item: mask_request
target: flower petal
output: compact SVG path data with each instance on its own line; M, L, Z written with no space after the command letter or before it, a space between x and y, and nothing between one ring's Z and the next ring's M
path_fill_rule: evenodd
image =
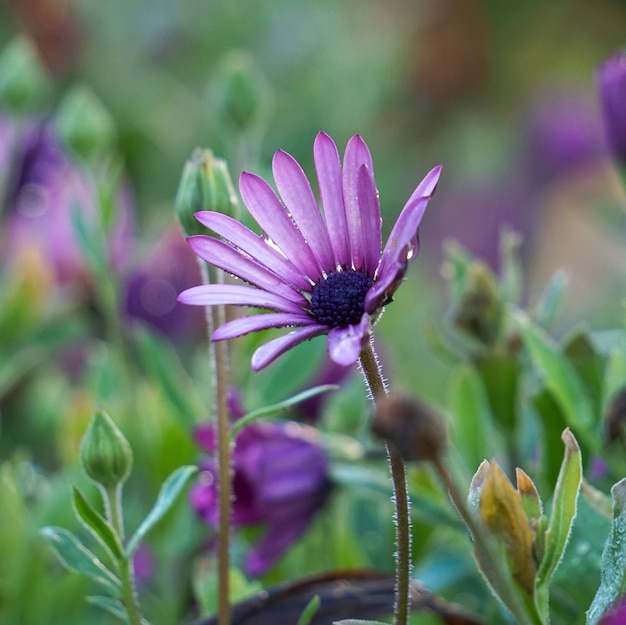
M305 274L316 282L321 276L321 272L311 249L272 189L265 180L254 174L243 172L240 179L240 191L245 204L251 214L264 231L288 259L298 259L298 263Z
M336 263L341 266L349 267L351 263L350 247L343 196L342 175L340 157L336 145L327 134L321 132L317 135L314 145L314 158L321 201L326 225L334 251Z
M364 249L362 233L362 228L364 227L358 193L358 172L361 166L366 165L373 173L373 166L372 159L366 144L360 136L356 135L349 140L345 151L343 167L343 188L346 218L353 267L358 270L365 270L364 261Z
M382 237L381 233L382 223L378 193L372 171L365 165L360 165L357 176L357 189L362 225L361 235L362 239L362 248L363 268L369 276L373 276L380 258L382 245Z
M345 328L333 328L328 335L328 352L331 359L338 364L345 366L353 364L358 360L361 351L363 347L369 339L371 334L371 320L368 314L364 313L359 323L354 325L350 325Z
M309 182L303 170L294 158L286 152L279 150L274 156L272 164L274 177L278 191L288 211L311 248L320 268L323 272L328 273L335 270L335 260L329 236L323 221Z
M214 341L229 339L244 335L253 332L270 328L277 328L289 326L305 326L314 325L318 322L305 314L281 313L265 313L237 318L222 325L216 329L211 338Z
M209 306L214 305L232 305L249 306L289 313L303 314L302 308L278 295L273 294L257 288L240 285L208 284L190 288L180 293L177 299L184 304Z
M366 294L364 305L366 311L372 313L378 308L385 305L391 298L405 274L408 264L417 254L419 250L417 231L427 205L435 190L442 168L438 166L431 170L413 193L402 211L391 232L382 255L376 274L374 284Z
M207 262L259 288L283 297L301 306L307 307L308 303L302 294L293 288L268 268L258 263L223 241L204 235L189 236L187 240L194 253Z
M300 289L310 289L310 282L303 272L282 254L274 248L267 244L263 236L258 235L236 220L222 213L211 211L200 211L194 215L198 221L265 266L271 268L276 273L282 276L287 281Z
M288 334L272 340L258 348L252 356L252 369L257 371L265 367L275 360L276 358L296 345L309 339L327 332L329 327L325 325L314 325L301 328L293 331Z

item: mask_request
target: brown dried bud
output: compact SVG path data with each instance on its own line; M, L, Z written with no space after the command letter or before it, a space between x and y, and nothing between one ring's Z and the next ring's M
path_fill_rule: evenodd
M379 438L394 445L405 461L436 461L442 456L446 446L446 434L443 420L435 409L414 397L400 394L394 394L378 400L372 426L372 432Z

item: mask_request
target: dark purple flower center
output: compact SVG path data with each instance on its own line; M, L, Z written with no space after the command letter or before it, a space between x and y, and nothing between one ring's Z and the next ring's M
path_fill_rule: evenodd
M366 294L373 282L372 278L360 271L346 270L332 273L318 283L314 288L312 293L310 309L315 318L322 324L332 327L345 327L359 323L364 311L364 299Z

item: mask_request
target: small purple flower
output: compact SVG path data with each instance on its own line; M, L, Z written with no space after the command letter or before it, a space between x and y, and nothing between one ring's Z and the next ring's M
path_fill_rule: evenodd
M315 430L293 422L256 422L245 427L238 435L233 453L233 492L232 523L234 527L265 524L265 532L247 555L245 566L249 576L259 576L268 570L308 527L316 512L325 502L332 487L328 475L328 459L315 439ZM213 527L218 525L218 497L217 493L218 467L214 457L217 447L215 426L208 424L195 429L196 442L211 455L201 463L201 474L190 495L192 505L202 520Z
M615 606L600 620L600 625L626 625L626 600L623 600Z
M626 51L620 51L609 58L599 67L598 74L599 90L603 116L606 137L608 145L615 158L622 164L626 164Z
M273 175L281 200L265 180L246 171L240 177L240 191L247 208L265 234L259 236L234 219L216 212L203 211L195 215L199 221L224 239L201 235L189 237L189 244L198 256L250 284L213 284L194 287L178 295L183 303L197 305L239 305L266 309L274 312L234 319L216 329L211 338L221 341L268 328L293 327L298 329L260 346L252 357L252 369L260 370L292 347L315 336L328 334L328 351L332 360L343 366L354 364L370 336L372 323L393 297L419 247L417 231L425 209L434 192L441 170L440 166L433 169L413 192L392 230L386 246L382 251L380 206L369 149L360 136L351 137L347 145L342 166L336 145L328 135L319 132L314 145L314 157L323 215L318 208L311 186L299 164L286 152L278 151L273 158Z

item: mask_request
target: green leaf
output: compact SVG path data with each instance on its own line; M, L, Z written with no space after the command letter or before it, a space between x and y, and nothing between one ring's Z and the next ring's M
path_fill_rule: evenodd
M231 429L231 438L233 441L237 434L242 428L259 419L272 417L305 400L322 393L338 389L338 385L326 384L310 388L280 402L259 409L248 413L234 423Z
M561 436L565 446L565 454L555 489L554 498L550 518L545 536L545 550L536 577L537 603L540 610L543 614L547 614L548 604L549 582L561 560L567 544L577 508L577 502L582 482L582 463L580 449L576 440L570 430L566 429Z
M307 604L303 610L297 622L297 625L309 625L315 614L318 610L321 604L321 600L319 595L315 595Z
M186 426L191 427L196 424L202 415L202 402L198 399L196 389L180 361L171 344L165 341L145 328L137 327L134 332L136 346L143 365L154 380L158 388L162 390L165 397L185 421Z
M124 559L124 553L122 545L117 534L109 522L91 505L77 488L73 485L73 502L75 511L78 517L94 535L110 554L114 561L118 562Z
M190 479L197 473L198 469L196 466L183 466L174 471L165 481L162 486L156 501L153 507L129 541L126 548L126 557L130 558L145 536L152 528L171 508L180 494L187 484Z
M90 267L97 275L101 275L107 271L107 264L104 237L103 233L99 232L93 223L89 223L81 206L76 205L72 207L70 215L72 224L81 253Z
M601 578L600 585L587 613L587 625L595 625L605 613L613 607L626 590L626 568L623 564L626 560L626 477L612 487L611 491L613 499L613 521L605 547L603 551L601 562Z
M490 446L489 433L493 432L493 419L488 398L480 377L474 368L466 364L462 364L454 371L450 386L449 406L454 419L454 426L453 430L456 448L463 454L467 467L472 470L480 464L485 457L490 457L496 451Z
M554 320L567 282L567 277L564 272L558 271L551 278L541 296L535 312L536 323L540 326L546 328L550 326Z
M121 595L121 583L117 576L113 573L88 549L70 532L60 527L47 526L40 530L41 534L50 544L62 564L72 571L84 574L107 588L116 596Z
M101 608L125 622L128 622L128 616L121 602L110 597L97 595L98 596L86 596L86 601Z
M591 403L586 393L585 388L572 365L563 355L555 343L549 338L545 332L531 322L524 314L520 313L518 317L519 326L523 337L524 343L533 362L548 389L553 395L555 400L562 410L568 424L579 436L583 437L592 450L596 449L598 444L591 432L594 426L594 416Z

